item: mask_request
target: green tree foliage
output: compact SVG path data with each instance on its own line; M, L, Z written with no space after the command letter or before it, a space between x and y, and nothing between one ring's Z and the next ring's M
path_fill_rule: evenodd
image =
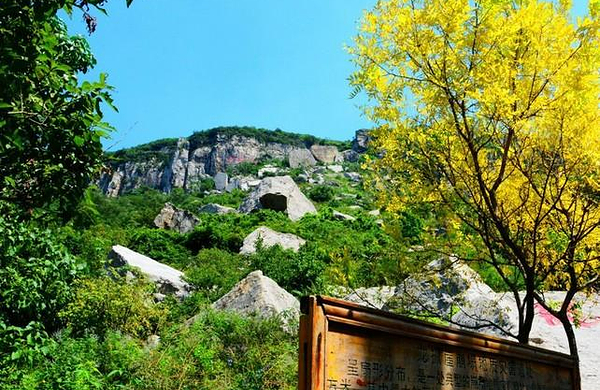
M65 24L56 17L56 13L60 8L72 9L74 5L91 4L101 4L101 1L80 2L63 0L29 1L5 0L0 7L0 83L3 87L0 91L0 199L19 205L25 211L51 205L61 212L67 212L75 205L101 164L102 148L100 140L111 127L102 121L101 102L112 105L105 74L100 75L99 81L79 83L77 76L79 72L85 73L95 65L95 60L84 37L69 37ZM88 13L88 24L93 22Z

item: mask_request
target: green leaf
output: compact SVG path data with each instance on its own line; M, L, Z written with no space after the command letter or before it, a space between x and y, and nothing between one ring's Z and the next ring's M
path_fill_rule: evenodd
M0 100L0 109L5 108L10 108L13 106L9 103L1 102Z
M84 144L84 140L83 138L79 136L75 136L73 140L75 144L79 147L80 147Z

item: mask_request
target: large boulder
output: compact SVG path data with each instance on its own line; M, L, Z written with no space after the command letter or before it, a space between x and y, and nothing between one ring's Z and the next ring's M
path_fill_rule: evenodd
M277 211L285 212L292 221L296 221L300 219L307 213L316 213L316 208L300 190L296 184L290 176L278 176L276 177L268 177L262 180L260 184L250 193L239 208L240 213L248 213L260 209L271 209Z
M398 286L393 297L385 304L383 309L432 315L449 320L468 329L475 328L499 335L503 335L503 329L508 331L512 330L512 325L506 313L506 307L503 302L497 300L494 292L481 278L478 274L467 265L453 258L443 258L431 262L417 275L407 278L402 284Z
M359 288L350 290L346 296L342 299L352 302L360 304L360 305L377 309L381 309L394 295L396 288L389 286L379 286L381 287Z
M229 207L224 206L214 203L210 203L203 206L197 210L201 213L216 214L221 214L236 213L237 211L236 209Z
M183 279L183 273L173 268L127 248L119 245L113 246L109 255L113 265L117 267L128 266L138 268L143 275L156 284L160 294L174 294L177 298L182 298L188 295L189 286Z
M295 149L289 152L288 159L289 165L291 168L310 167L316 165L317 162L314 157L312 153L307 149Z
M271 279L263 275L261 271L254 271L234 286L232 290L222 297L211 306L218 310L226 310L236 312L245 315L256 314L261 317L265 317L278 316L287 324L298 319L300 306L299 301L293 296L283 289L275 282Z
M279 233L267 227L258 227L243 240L243 245L240 250L240 254L251 254L256 252L258 243L261 242L261 245L265 248L271 247L279 244L284 249L290 249L296 252L307 242L305 240L295 235L287 233Z
M214 177L213 179L215 184L215 189L218 191L225 191L228 185L228 182L229 178L227 173L222 172L218 172Z
M369 130L365 129L360 129L355 132L355 136L352 142L352 150L358 153L365 153L368 149L368 145L371 139L369 135Z
M159 228L174 230L184 234L194 229L194 228L200 221L198 218L188 211L176 207L170 203L166 203L154 220L154 225Z
M312 145L310 149L311 152L315 158L317 160L323 163L328 164L340 162L343 162L343 158L336 146L320 145Z

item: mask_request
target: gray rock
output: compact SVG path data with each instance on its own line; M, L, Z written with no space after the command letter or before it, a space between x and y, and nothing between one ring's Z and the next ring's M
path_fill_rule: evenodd
M288 156L288 160L290 168L310 167L316 165L317 162L314 157L312 153L307 149L303 148L304 149L295 149L291 151Z
M154 220L154 225L159 228L166 229L175 230L180 233L184 234L194 229L194 228L200 221L198 218L188 211L176 207L170 203L166 203L163 208Z
M358 153L363 153L367 151L369 143L371 139L369 135L369 129L360 129L355 132L355 136L352 143L352 150Z
M361 176L359 173L355 172L345 172L343 176L347 178L351 181L356 182L360 182L361 180Z
M125 265L138 268L146 277L157 285L158 291L162 294L174 294L177 298L182 298L188 295L189 285L183 279L183 273L171 267L161 263L141 254L119 245L114 245L109 255L109 259L111 259L114 266L120 267Z
M316 213L316 208L300 190L290 176L280 176L278 177L268 177L262 180L259 186L254 189L243 202L238 211L244 213L249 213L255 210L262 209L270 209L286 213L291 220L296 221L300 219L307 213Z
M326 167L331 171L336 173L340 173L344 171L344 170L343 166L339 165L330 165Z
M484 283L480 276L467 265L459 262L455 258L441 259L430 262L420 274L408 278L398 287L394 295L383 308L436 315L442 318L449 319L467 328L474 326L483 327L478 330L486 330L496 334L502 334L501 330L490 325L495 324L510 331L510 324L504 307L494 300L494 291Z
M201 207L198 211L201 213L218 214L237 213L237 210L233 208L224 206L215 203L211 203Z
M370 211L369 210L368 215L375 216L380 216L381 213L379 209L375 209Z
M309 176L305 174L299 174L296 178L296 180L295 181L299 183L305 183L309 181Z
M223 172L219 172L213 177L215 184L215 189L218 191L225 191L227 187L229 178L228 179L228 174Z
M293 296L283 289L275 282L271 279L263 275L261 271L254 271L241 281L230 291L211 306L218 310L226 310L236 312L240 314L247 315L256 314L261 317L268 317L275 316L279 317L283 320L284 324L289 325L299 318L299 301Z
M281 170L277 167L270 166L266 166L258 170L258 176L259 178L263 178L265 176L273 176L279 174Z
M335 219L340 220L345 220L352 221L356 220L356 218L352 216L339 212L340 211L333 210L332 214Z
M351 162L358 162L360 158L360 154L357 152L353 150L346 150L342 152L341 153L344 161Z
M362 305L373 308L380 309L384 306L389 299L392 298L396 290L396 287L386 286L379 286L381 287L361 288L354 289L342 299Z
M177 143L176 148L171 161L165 170L162 177L162 187L165 192L170 192L174 188L183 188L185 185L189 154L189 141L184 138L180 138Z
M287 233L279 233L267 227L258 227L244 239L242 248L240 250L240 254L244 254L246 255L254 253L257 251L257 244L261 241L261 245L265 248L271 247L279 244L283 249L290 249L296 252L307 242L305 240L295 235Z
M336 146L316 145L312 145L310 149L311 152L315 158L317 160L323 163L328 164L340 162L343 162L343 158Z

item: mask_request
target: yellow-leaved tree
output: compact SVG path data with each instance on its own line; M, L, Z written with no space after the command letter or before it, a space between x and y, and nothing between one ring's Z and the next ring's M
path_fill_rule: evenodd
M490 264L514 295L519 315L517 340L527 344L535 313L534 306L536 301L560 320L568 337L571 354L578 359L577 346L569 312L575 293L588 291L596 286L600 267L600 35L600 1L590 0L588 15L573 22L570 1L506 0L380 0L372 11L366 13L353 47L349 49L358 68L349 80L357 92L364 91L370 99L364 111L375 124L372 134L374 147L382 156L371 161L379 200L392 212L400 212L416 202L428 202L445 214L456 244L445 247L449 253L459 251L465 259ZM545 300L543 292L549 289L566 290L565 298L558 307Z

